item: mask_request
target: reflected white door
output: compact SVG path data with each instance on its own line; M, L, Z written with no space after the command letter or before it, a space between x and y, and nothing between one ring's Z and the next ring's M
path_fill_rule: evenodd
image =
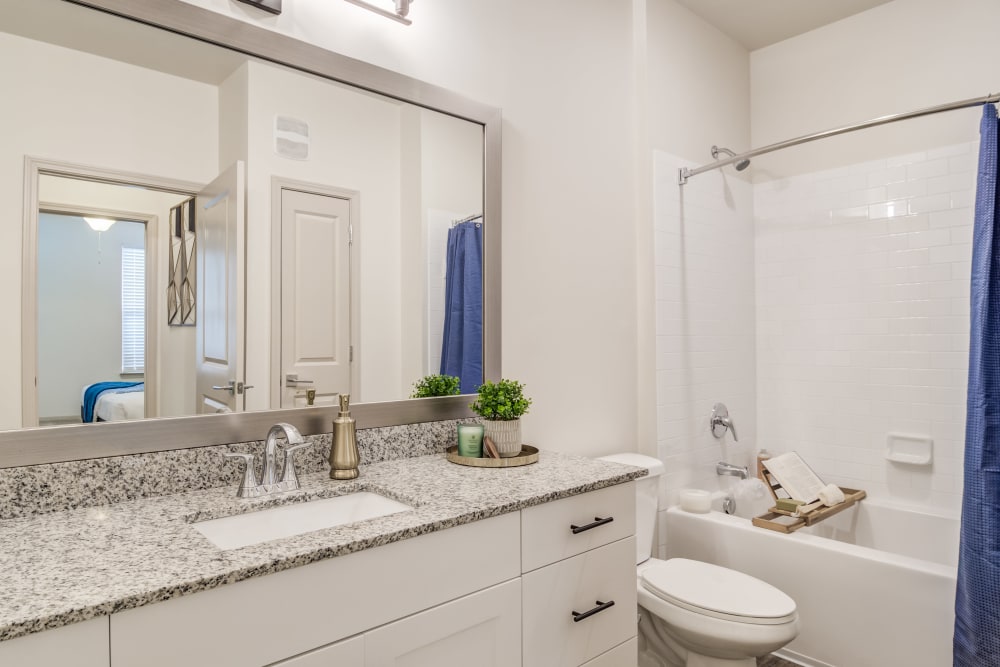
M244 320L245 206L245 165L239 160L219 176L197 196L196 215L196 265L197 287L196 318L196 413L237 412L244 407L244 372L242 324Z
M281 408L305 406L305 392L313 388L316 392L315 405L334 405L338 393L351 393L352 381L351 298L351 263L352 231L350 199L281 188L281 297L280 318L281 378Z

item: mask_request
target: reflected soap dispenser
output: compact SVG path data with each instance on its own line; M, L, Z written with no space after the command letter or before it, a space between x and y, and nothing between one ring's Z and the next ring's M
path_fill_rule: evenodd
M333 423L332 445L329 458L331 479L343 480L354 479L359 476L359 456L356 439L355 419L351 417L349 409L350 399L350 394L339 394L340 413Z

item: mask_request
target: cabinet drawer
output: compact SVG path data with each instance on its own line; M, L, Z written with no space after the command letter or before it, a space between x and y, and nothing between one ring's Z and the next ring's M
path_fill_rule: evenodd
M577 667L635 636L637 632L637 608L635 550L635 537L630 537L525 574L522 579L524 667ZM584 613L598 608L598 602L615 604L577 621L573 612Z
M329 667L360 666L364 664L365 649L364 636L357 636L298 656L275 664L270 667Z
M365 667L468 667L472 666L521 667L521 581L514 580L459 599L371 631L365 635ZM360 667L361 663L339 663Z
M581 667L636 667L638 660L638 639L634 638L618 646L586 663Z
M257 667L316 649L368 629L518 576L519 524L517 512L220 587L115 614L111 618L111 654L114 667L174 667L178 665L211 665L215 667ZM455 576L455 563L476 563L478 567L463 568L462 576Z
M86 621L36 633L6 641L0 643L0 665L23 667L49 667L55 665L71 665L75 667L107 667L110 663L108 639L108 617L104 616Z
M522 511L522 571L526 572L632 535L635 529L635 492L634 481L528 508Z

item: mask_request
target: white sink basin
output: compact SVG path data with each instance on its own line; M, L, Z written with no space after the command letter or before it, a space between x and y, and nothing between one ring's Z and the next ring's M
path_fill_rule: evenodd
M341 496L291 504L253 512L193 523L194 528L220 549L229 550L374 518L411 510L411 506L371 492L357 492Z

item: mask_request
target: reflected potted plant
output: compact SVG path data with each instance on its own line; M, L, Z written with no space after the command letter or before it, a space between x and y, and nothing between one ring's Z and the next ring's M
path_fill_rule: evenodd
M455 376L436 374L425 376L415 383L410 398L415 398L436 397L458 395L460 392L460 378Z
M532 402L530 398L524 396L522 383L512 380L502 379L497 382L486 381L479 387L477 400L471 404L470 409L484 419L484 437L490 437L502 458L516 457L522 449L521 426L520 417L526 413Z

